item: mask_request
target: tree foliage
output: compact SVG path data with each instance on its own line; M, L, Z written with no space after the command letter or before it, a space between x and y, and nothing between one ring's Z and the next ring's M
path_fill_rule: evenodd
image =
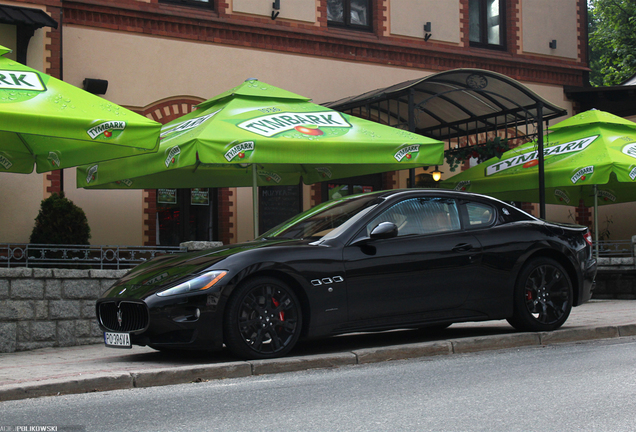
M47 244L88 245L91 236L90 229L86 216L83 210L65 197L64 192L58 194L54 193L48 198L42 201L40 211L35 221L35 225L31 234L30 242L37 244Z
M590 75L590 82L595 86L608 85L618 85L636 74L636 0L588 0L589 10L589 25L590 67L592 71Z

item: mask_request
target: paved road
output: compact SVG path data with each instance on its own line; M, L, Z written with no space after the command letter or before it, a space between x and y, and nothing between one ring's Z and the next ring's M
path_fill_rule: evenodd
M302 343L287 358L256 361L238 361L223 353L190 355L167 354L143 347L135 347L131 350L108 349L100 345L45 349L23 352L0 354L0 401L51 395L78 393L182 383L205 380L239 377L318 368L329 368L357 364L440 355L449 355L469 352L526 346L551 345L566 342L636 336L636 301L596 300L575 308L563 329L549 333L517 333L504 321L456 324L445 330L435 333L411 330L349 335Z
M636 337L625 337L574 344L558 344L547 347L531 347L463 355L443 356L262 376L255 376L199 383L0 402L0 425L56 425L60 432L77 431L267 431L443 431L634 431L636 415Z

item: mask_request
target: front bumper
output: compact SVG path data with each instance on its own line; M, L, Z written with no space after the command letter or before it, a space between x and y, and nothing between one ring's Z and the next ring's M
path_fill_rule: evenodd
M211 304L207 295L161 298L154 294L143 300L111 299L100 299L96 305L98 322L102 331L128 332L130 336L132 344L157 348L197 350L220 350L223 345L222 322L217 311L216 304ZM147 324L143 326L118 326L118 317L125 323L127 317L123 312L118 316L111 316L128 304L134 304L137 310L144 309L147 313Z

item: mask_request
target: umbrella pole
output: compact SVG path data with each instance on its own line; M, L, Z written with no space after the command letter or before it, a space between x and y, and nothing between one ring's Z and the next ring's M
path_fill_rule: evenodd
M259 213L258 209L259 205L258 198L258 184L257 180L258 178L257 173L257 169L256 164L252 164L252 172L253 204L253 228L254 238L258 237L259 233L258 225Z
M597 191L598 187L595 183L594 188L594 221L595 243L595 257L598 263L599 256L599 252L598 223L598 195Z
M546 215L545 183L544 143L543 138L543 105L540 101L537 105L537 112L538 156L538 160L539 164L538 169L539 182L540 218L545 220Z

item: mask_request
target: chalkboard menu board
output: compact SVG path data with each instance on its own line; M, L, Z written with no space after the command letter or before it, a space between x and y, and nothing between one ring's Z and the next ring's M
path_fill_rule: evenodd
M290 218L296 215L302 211L302 206L301 185L295 185L293 186L267 186L259 188L259 233L263 233Z

